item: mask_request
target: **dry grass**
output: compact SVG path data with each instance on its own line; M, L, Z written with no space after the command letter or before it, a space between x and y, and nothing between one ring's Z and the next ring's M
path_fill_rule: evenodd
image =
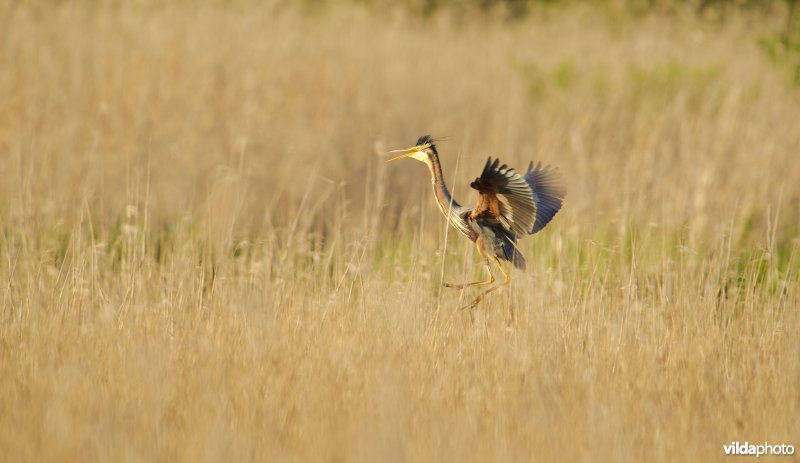
M397 12L339 6L313 10L277 5L36 4L4 1L0 7L0 296L0 456L7 461L698 461L724 459L721 445L733 440L799 444L800 385L800 243L800 93L762 56L754 39L781 19L732 17L724 24L701 24L687 15L637 18L575 8L545 11L517 24L467 17L420 19ZM519 167L531 158L560 166L571 189L564 209L544 232L522 242L530 269L470 316L455 310L468 295L438 291L443 271L450 281L475 277L481 270L468 242L446 231L430 194L425 167L412 163L385 166L376 151L408 145L424 132L453 137L439 149L457 198L472 198L466 187L490 152Z

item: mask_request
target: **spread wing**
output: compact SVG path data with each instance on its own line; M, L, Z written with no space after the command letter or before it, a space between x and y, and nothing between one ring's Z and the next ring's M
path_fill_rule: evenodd
M514 169L489 157L481 176L471 183L471 187L479 191L479 197L476 205L471 214L472 219L481 219L487 223L499 225L516 236L536 233L547 225L560 209L566 194L566 186L562 177L558 170L549 166L542 167L540 162L535 167L532 161L525 175L521 175Z
M471 187L479 191L479 197L476 205L471 214L472 219L481 219L488 223L497 223L509 232L519 236L531 233L535 226L536 220L537 205L534 201L534 193L529 182L512 168L489 157L487 161L481 176L471 183Z
M532 234L537 232L546 226L561 208L563 200L566 195L566 185L561 175L556 168L549 166L542 167L540 162L535 167L532 161L524 178L530 187L533 193L533 200L536 206L536 216L534 225L528 233Z

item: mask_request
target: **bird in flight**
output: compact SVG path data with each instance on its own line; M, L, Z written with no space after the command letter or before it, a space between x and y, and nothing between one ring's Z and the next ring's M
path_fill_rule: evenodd
M501 266L501 260L509 261L518 269L525 269L525 260L517 247L517 240L525 235L534 234L546 226L560 209L566 194L566 187L563 178L557 169L531 162L526 173L522 174L495 159L489 157L480 176L469 185L480 193L474 207L463 206L453 199L445 183L436 146L438 140L426 135L419 138L415 145L408 149L389 151L404 153L386 162L409 158L425 163L430 171L434 195L440 210L452 226L475 243L488 274L487 280L463 284L442 283L446 287L460 289L494 284L495 280L491 265L493 260L504 277L502 283L480 293L465 309L473 308L483 300L486 295L509 283L512 276Z

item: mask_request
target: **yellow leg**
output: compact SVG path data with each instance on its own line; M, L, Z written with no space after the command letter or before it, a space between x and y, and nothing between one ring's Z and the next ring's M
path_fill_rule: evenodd
M494 283L495 279L494 275L492 273L490 265L487 263L485 267L489 275L487 279L485 280L463 284L442 283L444 287L458 289L463 289L474 286L479 286L488 285Z
M503 282L496 286L488 289L480 294L469 304L461 308L460 310L471 309L478 305L484 299L486 295L503 287L508 284L511 280L510 274L503 269L498 258L494 256L494 260L497 266L500 270L504 277Z
M483 238L478 238L475 243L479 253L484 261L484 264L489 276L486 280L462 284L442 283L444 287L459 289L462 289L474 286L479 286L488 285L494 283L495 278L492 272L488 256L483 247ZM508 278L507 273L501 269L504 276Z
M501 286L509 283L511 279L510 273L505 271L498 257L494 257L494 260L498 268L502 274L504 278L502 284L501 282Z

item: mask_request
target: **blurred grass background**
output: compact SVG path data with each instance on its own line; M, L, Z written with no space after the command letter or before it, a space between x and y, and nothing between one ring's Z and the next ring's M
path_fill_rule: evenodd
M175 2L4 2L0 3L0 279L3 283L0 334L0 453L7 461L276 460L658 461L723 459L722 445L734 440L798 443L800 364L798 270L800 223L800 89L795 82L795 2L473 2ZM469 294L438 291L441 280L471 279L482 271L469 243L447 229L432 200L425 168L410 162L386 166L384 150L408 146L422 133L451 137L439 147L448 182L462 204L473 200L468 186L490 154L522 169L530 159L559 166L570 188L564 208L546 230L521 243L530 267L471 317L456 310Z

